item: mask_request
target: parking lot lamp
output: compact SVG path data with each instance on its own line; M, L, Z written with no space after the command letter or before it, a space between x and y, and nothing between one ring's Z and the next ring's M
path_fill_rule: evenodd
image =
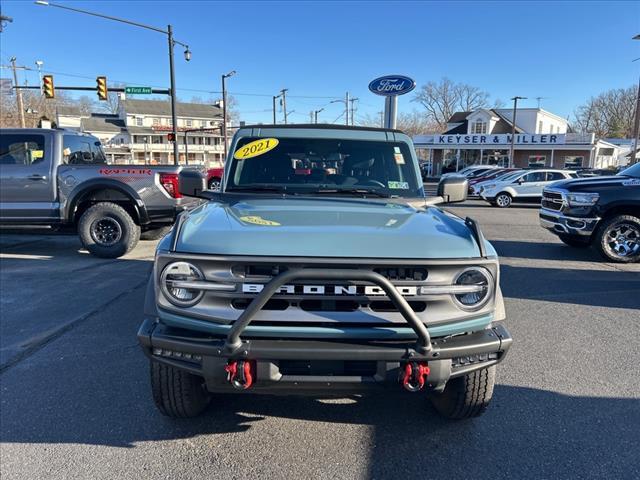
M513 107L512 124L512 132L510 145L509 168L513 168L515 164L514 159L514 146L515 138L516 120L517 104L518 100L522 99L526 99L527 97L516 96L510 99L514 101Z
M223 132L224 148L224 152L223 163L226 162L228 145L227 124L227 100L226 83L226 79L236 74L235 69L230 72L222 75L222 82L223 122L222 130Z
M178 41L173 38L173 33L172 26L168 25L166 30L136 22L112 16L97 13L81 9L66 6L42 0L39 0L34 3L43 6L50 6L88 15L106 19L126 24L153 31L167 35L169 50L170 86L172 129L174 140L173 144L174 162L177 166L179 157L179 152L177 138L176 90L175 83L174 62L173 51L176 44L185 48L184 57L186 61L190 61L192 54L188 45Z

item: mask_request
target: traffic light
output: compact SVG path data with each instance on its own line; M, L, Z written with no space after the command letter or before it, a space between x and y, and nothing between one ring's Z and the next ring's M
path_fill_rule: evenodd
M51 99L55 97L54 83L52 75L44 75L42 78L42 90L44 95L46 99Z
M168 133L167 138L169 139L167 140L171 142L175 141L175 134L173 133Z
M108 96L107 79L105 76L99 76L96 78L97 88L97 93L99 100L104 101L108 100Z

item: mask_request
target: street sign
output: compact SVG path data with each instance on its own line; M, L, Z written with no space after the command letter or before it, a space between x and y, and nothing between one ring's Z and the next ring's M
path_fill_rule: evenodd
M377 78L370 82L369 89L374 94L385 96L393 96L406 94L415 88L416 82L411 78L401 75L389 75Z
M125 86L125 94L152 94L152 88L150 87L131 87L127 86L126 88Z
M12 80L8 78L0 78L0 94L4 96L9 96L13 95L12 82Z

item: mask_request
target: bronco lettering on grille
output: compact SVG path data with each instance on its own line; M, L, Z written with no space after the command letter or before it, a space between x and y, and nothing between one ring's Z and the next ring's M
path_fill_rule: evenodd
M353 285L346 286L342 285L282 285L276 292L276 294L307 295L344 295L381 296L385 295L384 290L377 286ZM242 293L259 293L264 289L265 284L250 284L246 283L242 285ZM397 286L396 289L399 293L405 296L415 296L418 292L418 286Z

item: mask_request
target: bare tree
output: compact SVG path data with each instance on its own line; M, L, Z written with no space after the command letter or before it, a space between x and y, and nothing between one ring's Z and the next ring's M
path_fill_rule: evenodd
M438 132L438 125L429 120L425 114L414 110L409 113L400 113L397 118L397 128L410 136ZM363 126L380 127L380 117L375 115L368 114L359 118L357 123Z
M584 133L594 133L598 137L605 137L628 138L633 136L633 126L635 110L637 89L634 85L630 87L608 90L590 99L575 110L573 127L576 131Z
M445 77L436 83L432 81L422 86L412 101L420 103L426 110L427 119L436 124L438 131L442 131L446 126L447 122L456 111L471 111L480 108L488 108L489 94L476 87L462 83L455 83L451 80Z

